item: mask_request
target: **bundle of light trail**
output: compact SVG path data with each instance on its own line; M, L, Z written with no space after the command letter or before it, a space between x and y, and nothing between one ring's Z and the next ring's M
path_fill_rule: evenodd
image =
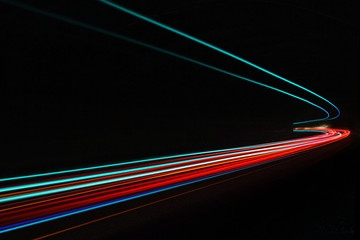
M345 138L350 134L349 130L308 128L295 130L320 133L317 135L290 140L236 148L193 153L149 159L76 169L0 179L1 186L0 191L0 233L6 232L68 216L119 203L129 200L157 193L239 171L302 153L327 145Z

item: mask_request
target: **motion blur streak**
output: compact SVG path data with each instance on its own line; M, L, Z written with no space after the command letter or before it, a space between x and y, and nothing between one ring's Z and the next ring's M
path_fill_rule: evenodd
M320 134L313 136L246 147L180 155L139 161L126 162L121 165L106 165L95 168L85 168L76 172L58 172L54 175L44 175L27 179L28 183L23 179L16 179L5 181L0 189L0 200L2 204L0 208L0 233L3 233L33 225L80 213L168 190L213 178L268 163L299 154L327 145L345 138L351 133L347 130L316 128L305 128L293 130L301 132L315 132Z
M184 190L183 185L195 190L197 183L207 184L209 179L220 181L219 177L240 171L257 166L277 161L281 164L279 160L304 153L344 139L349 135L350 131L346 130L323 128L300 128L293 131L318 133L318 135L289 140L251 146L191 153L125 162L44 173L40 173L23 176L18 176L0 179L0 233L3 233L85 212L166 191L170 195L174 194L169 190L177 188L180 192ZM277 88L247 78L167 50L94 26L59 15L42 10L16 1L6 0L0 0L2 2L83 28L160 52L201 66L215 71L265 87L287 95L317 107L327 114L326 118L297 122L297 124L329 119L330 115L328 111L316 104L298 96ZM332 118L336 118L340 113L337 107L326 99L307 89L237 56L187 34L106 0L98 0L101 2L191 40L247 64L310 93L329 103L338 111L338 115Z
M150 23L165 29L186 38L196 42L228 56L251 66L270 75L295 86L312 94L321 99L325 101L337 110L337 115L331 118L330 119L328 115L325 119L330 120L337 118L340 114L340 110L332 103L328 100L312 91L283 77L280 76L257 65L231 53L213 45L208 43L188 34L164 24L142 15L138 13L124 7L120 5L107 0L98 0L101 2L119 10L126 13L136 17ZM293 124L300 124L318 121L325 120L323 119L313 119L315 120L310 120L299 122ZM321 109L327 113L329 113L325 109Z
M104 29L91 25L60 15L49 12L17 1L7 0L0 0L2 2L33 12L77 26L96 32L112 37L119 39L144 47L181 59L201 66L245 81L253 83L281 93L297 99L307 103L325 112L326 117L319 119L304 121L295 123L293 124L298 124L316 121L329 120L330 115L328 111L322 107L308 100L291 93L257 81L244 77L214 66L210 65L168 50L143 42L122 35L114 32L108 31ZM317 96L324 100L329 101L322 97L303 87L288 80L280 79L288 82ZM200 42L209 47L210 45L214 49L215 47L211 45L192 37L190 39L195 41ZM270 74L270 72L253 64L251 65L255 67L260 70L265 71ZM156 25L164 27L165 25L159 23L151 20L152 23L157 23ZM176 33L182 33L179 35L186 36L190 36L175 30ZM335 118L339 116L340 112L333 104L329 102L331 104L338 110L338 114ZM230 53L221 50L222 53L229 55ZM132 12L128 10L128 13ZM273 75L278 77L278 75ZM118 8L120 7L116 5ZM250 63L246 61L248 64Z

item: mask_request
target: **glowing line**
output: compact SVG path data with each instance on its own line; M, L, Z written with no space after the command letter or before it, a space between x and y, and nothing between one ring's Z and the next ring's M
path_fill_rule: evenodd
M126 13L136 17L150 23L165 29L179 35L196 42L233 58L249 65L268 74L293 85L306 91L320 98L328 103L334 107L338 111L338 115L332 118L328 119L329 115L326 119L331 120L337 118L340 114L340 110L332 103L328 100L312 91L302 86L280 76L261 67L242 58L220 48L208 43L174 28L171 27L152 19L142 15L124 7L107 0L97 0L107 5L122 11ZM325 120L323 119L314 119L316 120L311 120L293 123L295 124L299 124L311 122Z
M138 209L158 203L184 195L197 191L208 188L215 185L219 185L219 184L243 177L250 174L256 173L265 169L271 168L272 166L281 164L279 163L269 166L262 168L262 169L246 173L220 181L213 183L197 188L178 194L169 197L163 198L159 200L145 204L129 209L99 218L80 224L67 228L36 238L33 240L38 240L42 239L62 233L63 233L67 231L97 222L107 219Z
M134 194L111 200L70 210L45 216L16 223L1 227L0 228L0 233L6 232L37 224L83 212L102 207L148 195L166 190L183 186L230 173L239 171L257 166L276 161L292 156L297 155L305 151L318 147L323 146L343 138L349 135L350 131L342 131L327 129L331 136L320 138L317 140L309 141L304 143L298 144L294 147L289 147L289 145L281 150L271 151L265 151L258 153L258 155L266 153L279 152L288 149L300 149L296 154L284 153L285 154L289 154L282 157L277 157L271 160L258 163L250 166L242 167L239 166L235 168L232 167L228 168L219 168L224 169L216 173L216 169L209 171L213 173L206 176L197 175L198 177L181 182L176 183L166 186L159 186L147 191L135 193ZM309 132L317 132L324 133L324 130L304 129ZM201 163L200 165L204 165L215 162L220 162L220 159L215 161L209 161L205 163ZM193 167L200 164L194 164L186 167ZM172 168L172 170L177 169L184 168L185 166L178 168ZM308 148L302 148L305 146L313 146ZM297 131L304 131L304 130L294 130ZM257 155L255 154L246 154L249 155ZM201 174L206 174L206 170L205 172ZM154 172L151 172L152 175Z
M94 182L88 183L72 186L55 189L39 192L31 193L20 195L10 197L0 198L0 203L12 201L27 198L46 195L61 192L84 188L87 187L95 186L126 180L131 179L163 173L177 170L189 168L199 166L206 165L210 163L214 163L239 158L239 155L234 157L230 157L222 159L205 162L193 164L161 170L145 173L138 174L122 177ZM306 146L311 145L315 142L327 141L326 139L321 141L314 141L304 144L300 144L294 147L289 147L278 150L267 151L261 152L261 154L285 151L286 150L299 148L301 146ZM26 187L30 185L24 185L22 186L6 188L0 190L7 191L20 189L24 186ZM255 156L260 154L258 153L251 154L247 154L240 157L243 158L250 156ZM31 187L35 187L42 184L31 184ZM56 184L56 181L50 182ZM49 183L48 181L43 184Z
M147 192L133 195L119 199L108 201L106 202L84 207L79 209L68 211L57 214L52 215L41 218L28 221L7 226L3 227L0 227L0 233L3 233L30 226L41 223L53 220L72 215L92 210L122 202L153 194L156 193L161 192L172 189L198 182L210 179L232 173L269 163L283 159L300 154L298 152L297 154L286 156L266 162L247 167L229 172L218 174L214 174L211 176L188 181L180 184L176 184Z
M131 164L135 164L145 162L161 160L172 158L184 157L188 156L199 155L210 153L214 153L218 152L227 151L238 150L250 148L256 148L281 144L286 143L298 142L301 138L300 139L284 141L254 145L236 148L232 148L216 150L207 151L192 153L183 154L166 156L154 158L140 160L123 162L119 163L95 166L75 169L71 169L60 171L45 173L36 174L13 177L0 179L0 182L18 180L22 179L40 177L53 175L83 171L92 170L101 168L105 168L126 165ZM317 136L315 137L307 137L303 139L314 139L319 137ZM326 131L318 131L320 132L327 133ZM304 131L309 131L308 129Z
M237 159L241 159L248 156L261 156L261 154L265 154L281 152L291 149L298 149L298 150L285 153L282 155L289 154L281 158L279 154L273 156L273 160L265 161L261 157L257 164L240 168L241 165L235 168L220 168L209 171L205 171L195 178L184 181L187 178L182 178L182 180L166 186L152 185L154 189L134 194L120 198L58 213L5 226L0 228L0 233L2 233L17 229L52 220L102 207L163 191L183 186L197 182L261 165L299 154L310 149L328 144L341 138L343 134L330 129L330 131L312 130L293 130L296 131L310 131L327 132L326 136L330 133L329 137L325 137L311 141L307 137L307 142L303 143L299 140L283 142L298 142L298 143L275 147L268 147L272 145L277 145L280 143L263 144L254 146L266 146L267 148L236 153L216 155L215 157L219 157L240 154L245 155L230 157L177 167L122 177L68 187L28 194L19 195L14 197L0 199L0 202L16 200L64 191L76 189L124 180L174 171L184 169L189 169L200 166L207 166L216 163L222 163L226 164L228 160ZM299 99L319 108L327 113L327 117L321 120L329 119L329 114L326 110L315 104L307 100L268 85L257 82L232 73L166 50L111 32L67 18L40 10L14 1L0 0L1 1L20 7L82 27L114 37L124 40L165 53L232 76L263 86ZM207 157L156 165L150 167L134 168L137 170L142 170L149 169L161 166L171 166L172 164L192 162L198 159L206 159L212 157ZM81 171L78 168L73 170L63 171L10 178L12 180L21 179L30 177L51 175L61 173ZM62 180L44 182L0 189L10 191L19 189L23 186L27 186L36 187L42 184L55 184ZM96 174L85 176L85 179L101 176L110 176L123 171L116 172ZM129 164L132 162L130 162L83 168L87 170L100 168L106 166L115 166ZM254 64L249 64L259 69L279 78L279 76L268 71ZM191 154L174 155L177 156L195 156L200 153L189 153ZM132 163L152 161L149 159L144 160L134 161ZM153 159L159 160L171 158L171 156ZM83 177L70 178L71 181L82 179ZM214 151L208 151L203 153L220 152L223 150L216 150ZM125 172L131 172L136 170L132 169L130 170L125 170ZM222 50L225 55L231 54ZM269 149L276 149L281 149L269 151ZM208 44L214 49L215 46ZM300 148L305 146L310 146L306 148ZM233 149L244 149L245 147ZM243 153L258 152L250 154ZM290 154L297 151L297 154ZM307 122L320 120L304 121ZM104 0L99 1L106 3ZM311 93L311 91L303 88ZM298 122L297 124L305 122ZM203 176L201 174L208 174ZM139 192L141 190L135 189ZM293 83L287 80L289 83Z
M327 117L322 119L323 121L329 117L329 113L321 107L307 100L279 89L252 80L212 66L166 50L153 46L149 44L138 41L116 33L112 32L90 25L59 15L53 14L31 6L14 1L0 0L0 1L40 14L81 27L113 37L123 40L145 47L179 58L223 73L244 80L257 84L293 97L310 104L327 113ZM167 157L160 157L147 160L142 160L123 163L112 164L78 169L60 171L49 173L43 173L24 176L13 177L0 179L0 182L5 181L16 180L34 177L46 176L50 175L80 171L96 169L100 167L105 167L118 166L126 164L137 163L147 161L162 159ZM184 156L193 155L191 154L182 154L180 155L170 156L166 158L178 156L176 157ZM201 152L198 154L205 153L209 153L218 151L220 150L212 151ZM233 149L239 149L238 147Z
M306 121L298 122L293 124L298 124L316 121L326 120L329 118L330 114L323 108L305 99L295 95L268 85L250 79L227 71L204 63L170 51L136 40L113 32L109 31L87 24L65 17L61 15L54 14L28 5L14 1L4 0L0 0L0 1L34 12L62 21L81 27L97 32L116 38L123 40L148 48L152 49L156 51L176 57L199 65L234 77L256 84L279 92L295 98L310 104L321 110L325 112L327 116L325 118Z
M215 156L209 156L205 157L179 161L163 164L159 164L145 167L141 167L125 170L116 171L107 173L95 174L87 176L76 177L74 178L69 178L58 180L29 184L16 186L4 188L0 188L0 192L12 191L30 188L50 185L76 181L101 177L114 175L139 171L158 167L169 166L180 163L192 162L194 161L210 159ZM268 147L263 149L255 150L249 150L241 152L238 152L238 154L245 154L245 155L230 157L222 159L215 161L221 161L235 158L251 156L259 154L260 153L246 154L247 153L256 151L263 153L268 153L263 150L280 149L274 151L282 151L288 149L296 148L302 146L306 146L302 144L294 143L296 144L291 144L274 147ZM228 153L226 154L216 155L216 157L220 157L237 154L235 153ZM315 140L313 141L307 141L306 144L309 145L320 140ZM1 203L4 198L0 198ZM293 148L284 148L285 147L291 147ZM273 150L269 152L274 152ZM203 164L205 163L200 163Z
M69 211L62 213L48 216L20 223L15 224L0 228L1 229L8 228L13 226L17 227L11 229L12 230L43 222L44 220L47 221L66 216L68 216ZM164 188L160 188L160 192L161 191L181 186L195 182L200 181L229 173L232 172L240 171L240 169L236 169L238 170L233 170L225 172L218 174L214 174L209 177L198 179L194 181L191 180L191 182L188 181L184 183L180 184L171 185L170 187L168 186ZM112 201L118 201L116 200L112 200L109 202L101 203L101 205L97 204L91 206L96 206L96 209L97 208L108 205L108 203L113 204L115 203ZM74 211L78 211L76 213L84 212L82 211L88 207L84 207L79 209L81 210L79 211L75 210L71 210L70 212ZM135 196L136 198L140 196L139 193L128 198L126 199L128 200ZM272 162L286 157L282 157L268 162ZM46 220L49 217L53 217L51 216L55 216L54 218ZM151 194L155 192L153 192L148 192L144 194ZM17 225L24 224L25 223L30 223L25 225L22 226ZM265 163L259 163L261 164L256 164L256 166L264 164ZM67 214L65 215L58 216L61 214ZM39 222L35 222L33 221L38 221L36 220L40 220ZM74 212L69 215L75 214L75 212ZM123 197L119 200L122 201ZM249 168L254 166L249 166L251 167L246 167ZM298 154L294 154L292 156L296 155ZM84 210L87 211L92 209L88 209L89 210ZM6 231L10 229L8 229L4 230Z

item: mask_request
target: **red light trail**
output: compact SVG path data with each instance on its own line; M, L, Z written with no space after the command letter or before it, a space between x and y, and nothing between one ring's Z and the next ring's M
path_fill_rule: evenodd
M315 149L346 138L351 132L347 130L316 128L295 129L295 131L319 132L319 135L234 149L229 149L200 153L189 154L138 161L126 162L121 166L111 167L107 165L97 167L91 170L83 170L79 169L45 174L35 177L33 175L16 177L11 180L2 181L3 185L0 189L0 233L6 232L91 210L123 202L129 200L202 181L271 162Z
M316 149L341 140L349 136L350 131L338 129L318 128L299 128L294 131L317 132L319 135L246 147L208 151L133 161L52 172L13 177L0 179L0 234L74 215L150 195L185 186L196 189L193 184L211 179L219 181L218 177L266 164ZM324 118L310 120L294 123L296 124L333 119L338 117L340 113L339 109L329 101L314 92L233 54L183 32L106 0L99 1L113 8L131 15L216 51L248 65L299 88L325 101L337 110L337 116L330 118L329 112L322 107L306 99L270 85L256 81L162 48L146 43L91 25L14 1L0 0L5 3L89 30L166 54L226 75L265 87L302 101L322 110L328 115Z

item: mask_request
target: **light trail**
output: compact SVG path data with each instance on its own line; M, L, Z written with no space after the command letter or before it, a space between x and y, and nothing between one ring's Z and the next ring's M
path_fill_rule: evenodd
M77 172L71 172L59 173L55 176L49 175L44 180L44 176L29 178L33 183L16 183L19 179L9 180L5 182L7 186L0 187L0 202L4 204L0 208L0 233L3 233L45 222L119 203L126 201L203 181L268 163L299 154L327 145L345 138L351 133L347 130L327 129L298 129L293 131L319 132L319 135L284 141L276 142L227 150L219 150L208 153L196 153L165 157L161 159L150 159L135 164L128 162L109 170L107 165L86 171L79 177ZM23 189L30 189L31 193L27 192ZM51 185L51 190L45 187ZM71 184L64 187L63 184Z
M109 168L119 166L135 164L147 162L151 161L171 159L181 157L193 156L198 155L202 155L214 153L225 152L235 151L245 149L245 147L240 147L238 148L233 148L217 150L199 152L187 154L183 154L167 156L140 160L124 162L111 164L102 165L90 167L81 168L59 171L44 173L28 175L14 177L4 178L0 179L0 182L16 180L27 179L37 177L49 176L54 175L77 172L93 170L101 168ZM259 148L265 146L272 146L269 144L270 145L261 144L257 144L259 145L254 145L247 147L247 149L252 148ZM278 143L276 144L282 143L290 143L298 141L299 140L290 140L286 141L282 141ZM328 133L325 131L320 131L320 130L317 132L323 132ZM306 139L316 139L314 138L303 138Z
M326 117L319 119L305 121L293 123L295 124L299 124L317 121L329 120L330 115L328 111L322 107L308 100L291 93L257 81L250 79L228 71L196 60L182 55L174 52L169 51L153 45L130 38L117 33L113 32L91 25L82 22L60 15L49 12L26 4L17 1L9 0L0 0L0 1L8 4L14 6L39 14L55 19L90 30L96 32L112 37L119 39L147 48L184 60L218 72L249 82L253 83L258 85L281 93L302 101L307 103L319 109L326 113ZM163 27L166 26L153 20L149 22ZM183 36L190 36L177 30L175 32ZM133 12L128 9L128 13L138 17L140 17ZM316 94L307 89L305 90L311 93ZM196 42L202 43L206 43L197 39L199 41ZM297 84L301 89L306 89ZM120 6L112 4L111 6L116 6ZM338 116L341 112L338 110ZM194 40L193 36L190 40ZM121 8L124 10L126 8ZM145 18L149 20L151 19ZM170 29L170 27L166 27Z
M204 186L199 187L174 195L151 202L138 206L108 215L76 225L50 233L50 234L43 235L40 237L35 238L34 240L38 240L50 237L59 234L72 230L88 225L94 223L98 222L117 216L145 207L152 205L172 199L181 196L207 188L242 177L270 168L274 166L280 165L282 163L274 163L274 164L266 166L256 170L238 175L233 177L227 178L223 180L208 184Z
M162 28L181 36L198 43L209 48L228 56L253 67L268 74L288 83L308 92L317 97L325 101L332 106L337 110L337 115L331 118L330 119L328 115L325 119L317 119L297 122L293 124L300 124L318 121L326 120L331 120L336 118L340 115L340 111L335 105L325 98L306 88L287 79L276 74L257 65L242 58L220 48L197 38L167 25L155 20L138 13L122 6L112 1L104 0L97 0L103 3L114 8L138 18L142 20ZM321 109L327 113L329 112L324 109Z
M320 134L314 136L237 148L233 148L167 156L126 162L28 175L0 179L1 184L0 191L0 233L4 233L69 216L124 202L177 188L181 191L181 187L201 182L222 176L276 161L310 151L344 139L351 133L347 130L320 128L295 129L294 131L316 132ZM280 89L247 78L173 52L94 26L59 15L42 10L16 1L0 0L0 1L77 26L160 52L207 68L240 79L277 91L307 103L323 111L328 115L324 118L293 123L297 124L336 118L340 113L337 107L326 99L311 91L278 75L235 55L194 37L106 0L98 0L110 6L175 33L256 68L277 78L300 88L316 96L330 104L337 109L338 115L331 118L327 110L308 100Z
M24 185L5 188L0 188L0 193L5 192L24 189L44 186L63 183L89 179L102 177L122 174L125 173L137 172L142 170L146 170L150 168L156 168L183 163L190 163L196 161L210 159L215 157L211 156L208 156L201 158L197 158L189 160L179 161L168 163L142 167L126 169L127 170L114 171L103 173L87 176L83 176L79 177L56 180L48 182L29 184ZM265 153L277 152L273 149L282 149L276 151L281 151L285 149L284 147L291 147L286 149L296 148L294 146L298 147L300 140L295 144L288 144L280 146L274 147L269 147L263 148L256 150L249 150L240 152L244 154L249 154L244 156L251 156L257 153L248 155L252 152L260 152L264 153L264 150L271 150ZM224 157L226 156L228 160L232 159L237 157L227 157L235 154L230 152L230 154L226 154L216 155L219 157ZM308 140L306 145L313 142ZM120 180L126 180L125 178ZM1 198L0 202L2 202Z

